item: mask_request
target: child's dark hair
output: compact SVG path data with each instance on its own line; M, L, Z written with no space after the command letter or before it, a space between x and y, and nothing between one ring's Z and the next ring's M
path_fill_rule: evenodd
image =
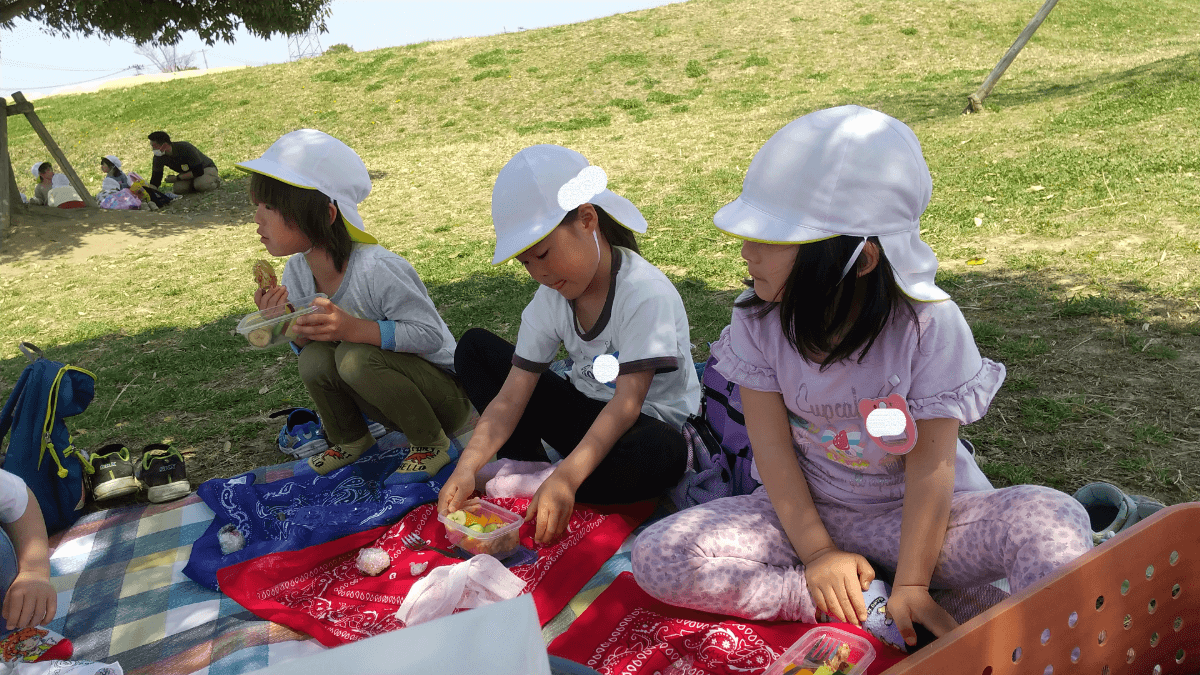
M600 206L593 204L598 217L598 224L600 233L611 246L619 246L640 253L634 232L622 226ZM559 224L573 221L578 215L579 206L565 214Z
M159 130L150 133L147 137L151 142L158 144L169 143L171 142L170 137L167 132Z
M766 302L755 294L734 304L740 308L760 307L758 316L762 316L777 308L785 338L804 359L815 362L818 355L826 354L820 362L822 370L837 362L851 358L857 351L859 364L896 312L907 312L915 323L917 314L895 280L892 267L875 237L868 238L879 250L878 263L872 271L859 277L856 270L867 261L861 254L852 270L839 280L843 268L862 238L844 235L801 245L778 302ZM857 317L850 321L857 289L866 289ZM753 288L753 280L747 279L744 283Z
M329 253L338 272L343 271L352 250L353 243L344 224L339 210L331 224L328 215L328 208L331 200L319 190L299 188L262 174L252 173L250 188L251 201L255 204L264 203L280 213L286 222L297 227L310 241L314 248L320 248Z
M43 162L38 168L38 173L40 174L48 170L52 170L52 164L49 162Z

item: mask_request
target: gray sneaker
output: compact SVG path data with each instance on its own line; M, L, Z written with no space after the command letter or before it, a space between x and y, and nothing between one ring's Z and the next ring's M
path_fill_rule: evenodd
M1164 508L1163 504L1149 497L1139 495L1131 496L1124 493L1119 487L1107 482L1096 482L1085 485L1072 496L1083 505L1089 516L1094 544L1098 545L1129 528L1141 520Z

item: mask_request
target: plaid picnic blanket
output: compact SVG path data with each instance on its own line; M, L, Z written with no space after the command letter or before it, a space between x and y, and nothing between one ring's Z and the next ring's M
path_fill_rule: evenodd
M200 587L181 573L190 556L191 545L210 523L213 513L194 495L174 503L114 509L89 515L52 540L52 583L58 593L58 617L47 626L74 641L74 658L102 662L118 661L129 675L186 675L197 672L212 675L236 675L324 649L318 643L295 631L260 619L220 593ZM281 477L291 469L274 467Z

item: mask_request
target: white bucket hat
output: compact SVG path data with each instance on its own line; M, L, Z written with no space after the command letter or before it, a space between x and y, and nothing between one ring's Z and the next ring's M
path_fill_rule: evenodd
M34 178L40 178L39 167L46 162L42 161L36 161L31 167L31 173Z
M108 160L110 164L119 169L122 167L121 161L114 155L107 155L102 158Z
M527 147L516 154L500 171L492 191L491 212L497 240L492 264L500 264L533 246L549 234L569 212L588 202L600 207L622 226L637 233L645 233L647 224L639 210L628 200L607 189L607 174L598 167L590 165L587 159L579 153L561 146L545 144Z
M106 177L102 180L101 187L101 192L116 192L121 189L119 184L116 179L110 177Z
M931 199L932 181L916 135L904 123L883 113L854 105L818 110L787 124L764 144L748 166L741 195L714 214L714 225L733 236L758 242L780 244L808 243L843 235L878 238L903 293L918 301L941 301L950 297L934 283L938 261L932 249L919 238L919 219ZM857 250L847 263L847 270L858 254Z
M332 200L337 205L351 240L364 243L378 243L376 238L366 232L357 207L370 193L372 186L368 172L360 157L344 143L324 132L312 129L301 129L284 135L268 148L260 158L236 164L238 169L271 177L295 187L318 190Z

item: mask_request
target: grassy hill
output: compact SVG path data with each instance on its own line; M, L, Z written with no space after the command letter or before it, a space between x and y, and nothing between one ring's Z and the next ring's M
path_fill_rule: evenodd
M184 200L128 227L145 237L172 236L170 248L68 261L56 249L0 251L0 382L10 387L23 365L15 343L33 339L58 357L98 372L98 398L75 425L84 448L119 439L134 448L164 439L189 452L193 479L225 475L280 460L266 412L308 401L288 351L252 351L231 329L252 307L249 265L265 253L254 234L244 179L233 163L257 156L283 133L306 126L328 131L357 150L371 171L375 188L361 209L369 230L415 265L456 335L477 324L514 338L520 311L536 286L517 265L491 266L490 188L499 169L520 147L554 142L577 149L610 175L610 187L641 207L652 227L640 240L644 255L677 282L689 310L698 360L725 323L745 269L735 241L712 228L711 215L739 192L744 169L759 146L783 124L811 110L850 102L877 108L908 122L920 137L935 183L922 232L942 260L941 282L966 312L984 354L1008 364L1009 380L989 415L963 432L982 449L981 463L996 483L1040 482L1068 490L1101 478L1171 501L1198 498L1200 355L1200 190L1200 6L1192 0L1079 0L1058 5L976 116L961 116L966 101L1041 3L1011 0L838 2L758 0L697 0L569 26L323 57L132 88L40 99L36 110L87 182L99 186L98 157L113 152L148 177L150 161L146 133L160 128L205 150L229 180L222 192ZM24 189L30 180L20 169L47 154L22 118L11 118L10 147Z

